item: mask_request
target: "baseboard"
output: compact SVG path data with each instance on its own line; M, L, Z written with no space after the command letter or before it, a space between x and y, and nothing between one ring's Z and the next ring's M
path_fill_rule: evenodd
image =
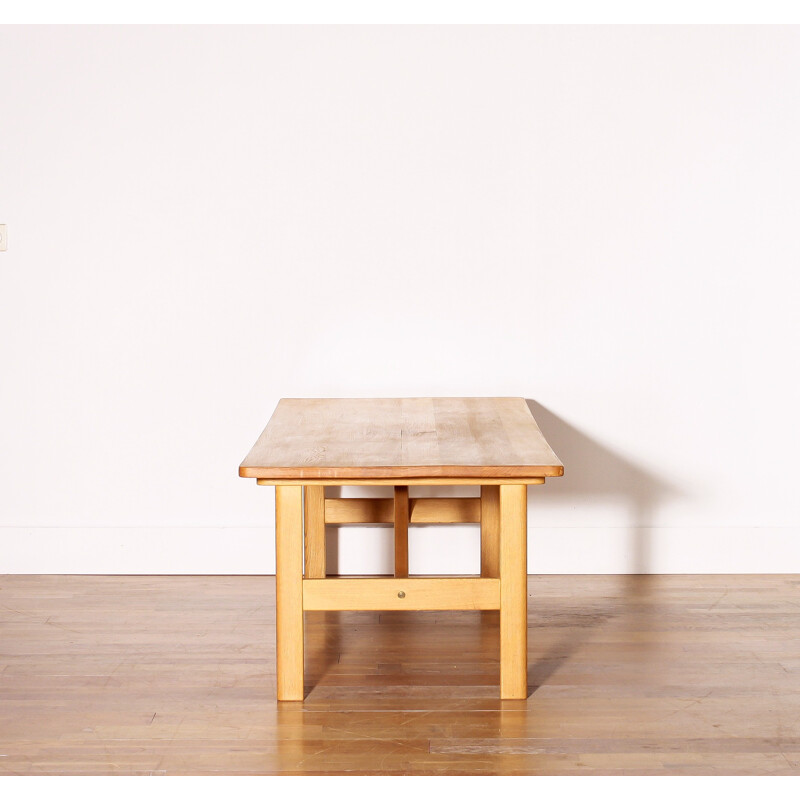
M224 527L103 527L0 527L0 573L13 574L55 573L78 574L274 574L274 544L272 527ZM578 528L530 528L528 571L534 574L723 573L800 573L800 529L792 527L772 528L663 528L582 527ZM478 533L475 526L422 527L411 529L411 572L467 574L478 570ZM373 574L391 571L391 528L352 529L329 536L329 571L344 574Z

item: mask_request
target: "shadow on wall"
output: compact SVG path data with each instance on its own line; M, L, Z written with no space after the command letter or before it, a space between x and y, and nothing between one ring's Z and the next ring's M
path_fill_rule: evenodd
M548 442L565 465L564 478L548 480L546 493L536 499L540 502L590 502L594 500L609 500L623 504L629 510L630 526L630 572L637 574L649 573L652 568L652 535L651 528L655 509L668 498L681 496L682 492L638 466L601 445L559 417L536 401L526 398L527 403Z
M634 463L618 455L580 431L534 400L525 399L547 440L565 465L564 478L548 479L545 492L535 493L536 505L556 504L567 505L597 502L613 502L627 510L629 522L629 545L628 572L635 574L646 574L652 571L652 527L655 509L669 498L681 496L682 492ZM327 574L339 574L339 529L335 526L327 526ZM415 489L415 495L455 496L475 493L474 487L437 487ZM393 558L393 548L390 536L382 537L379 558L384 568L375 572L390 572ZM359 487L358 496L391 497L391 487ZM327 497L342 497L341 487L328 487ZM392 526L374 526L388 529Z

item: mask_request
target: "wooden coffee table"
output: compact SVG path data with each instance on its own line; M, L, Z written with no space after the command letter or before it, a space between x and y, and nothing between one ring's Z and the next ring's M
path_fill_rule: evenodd
M304 698L304 610L500 610L500 694L503 699L522 699L527 695L527 485L544 484L545 478L563 475L563 466L543 437L523 398L414 398L406 399L282 399L265 429L239 468L239 475L276 488L277 697L285 702ZM481 523L481 577L408 577L408 525L412 524ZM325 524L393 523L395 542L394 578L326 578L325 558ZM479 498L409 498L409 487L423 485L472 485L480 487ZM325 486L393 485L393 499L325 498Z

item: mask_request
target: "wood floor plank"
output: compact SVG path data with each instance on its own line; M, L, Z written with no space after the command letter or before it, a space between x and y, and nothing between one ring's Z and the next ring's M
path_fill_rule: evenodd
M274 577L2 576L0 584L0 774L774 774L800 775L800 578L794 575L682 576L528 576L528 698L503 702L498 696L500 628L497 612L307 612L306 616L306 699L286 706L276 703Z

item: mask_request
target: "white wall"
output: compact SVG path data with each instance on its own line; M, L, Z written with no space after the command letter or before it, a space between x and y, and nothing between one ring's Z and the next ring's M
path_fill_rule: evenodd
M800 295L800 29L758 27L712 28L405 28L78 28L8 27L0 29L0 222L8 223L9 247L0 264L0 572L271 572L273 491L237 477L237 468L280 396L518 395L535 400L542 429L566 465L566 477L530 490L530 572L800 571L797 299ZM414 533L412 569L455 572L477 569L477 531L428 528ZM339 535L338 566L343 572L389 569L388 531L347 530Z

